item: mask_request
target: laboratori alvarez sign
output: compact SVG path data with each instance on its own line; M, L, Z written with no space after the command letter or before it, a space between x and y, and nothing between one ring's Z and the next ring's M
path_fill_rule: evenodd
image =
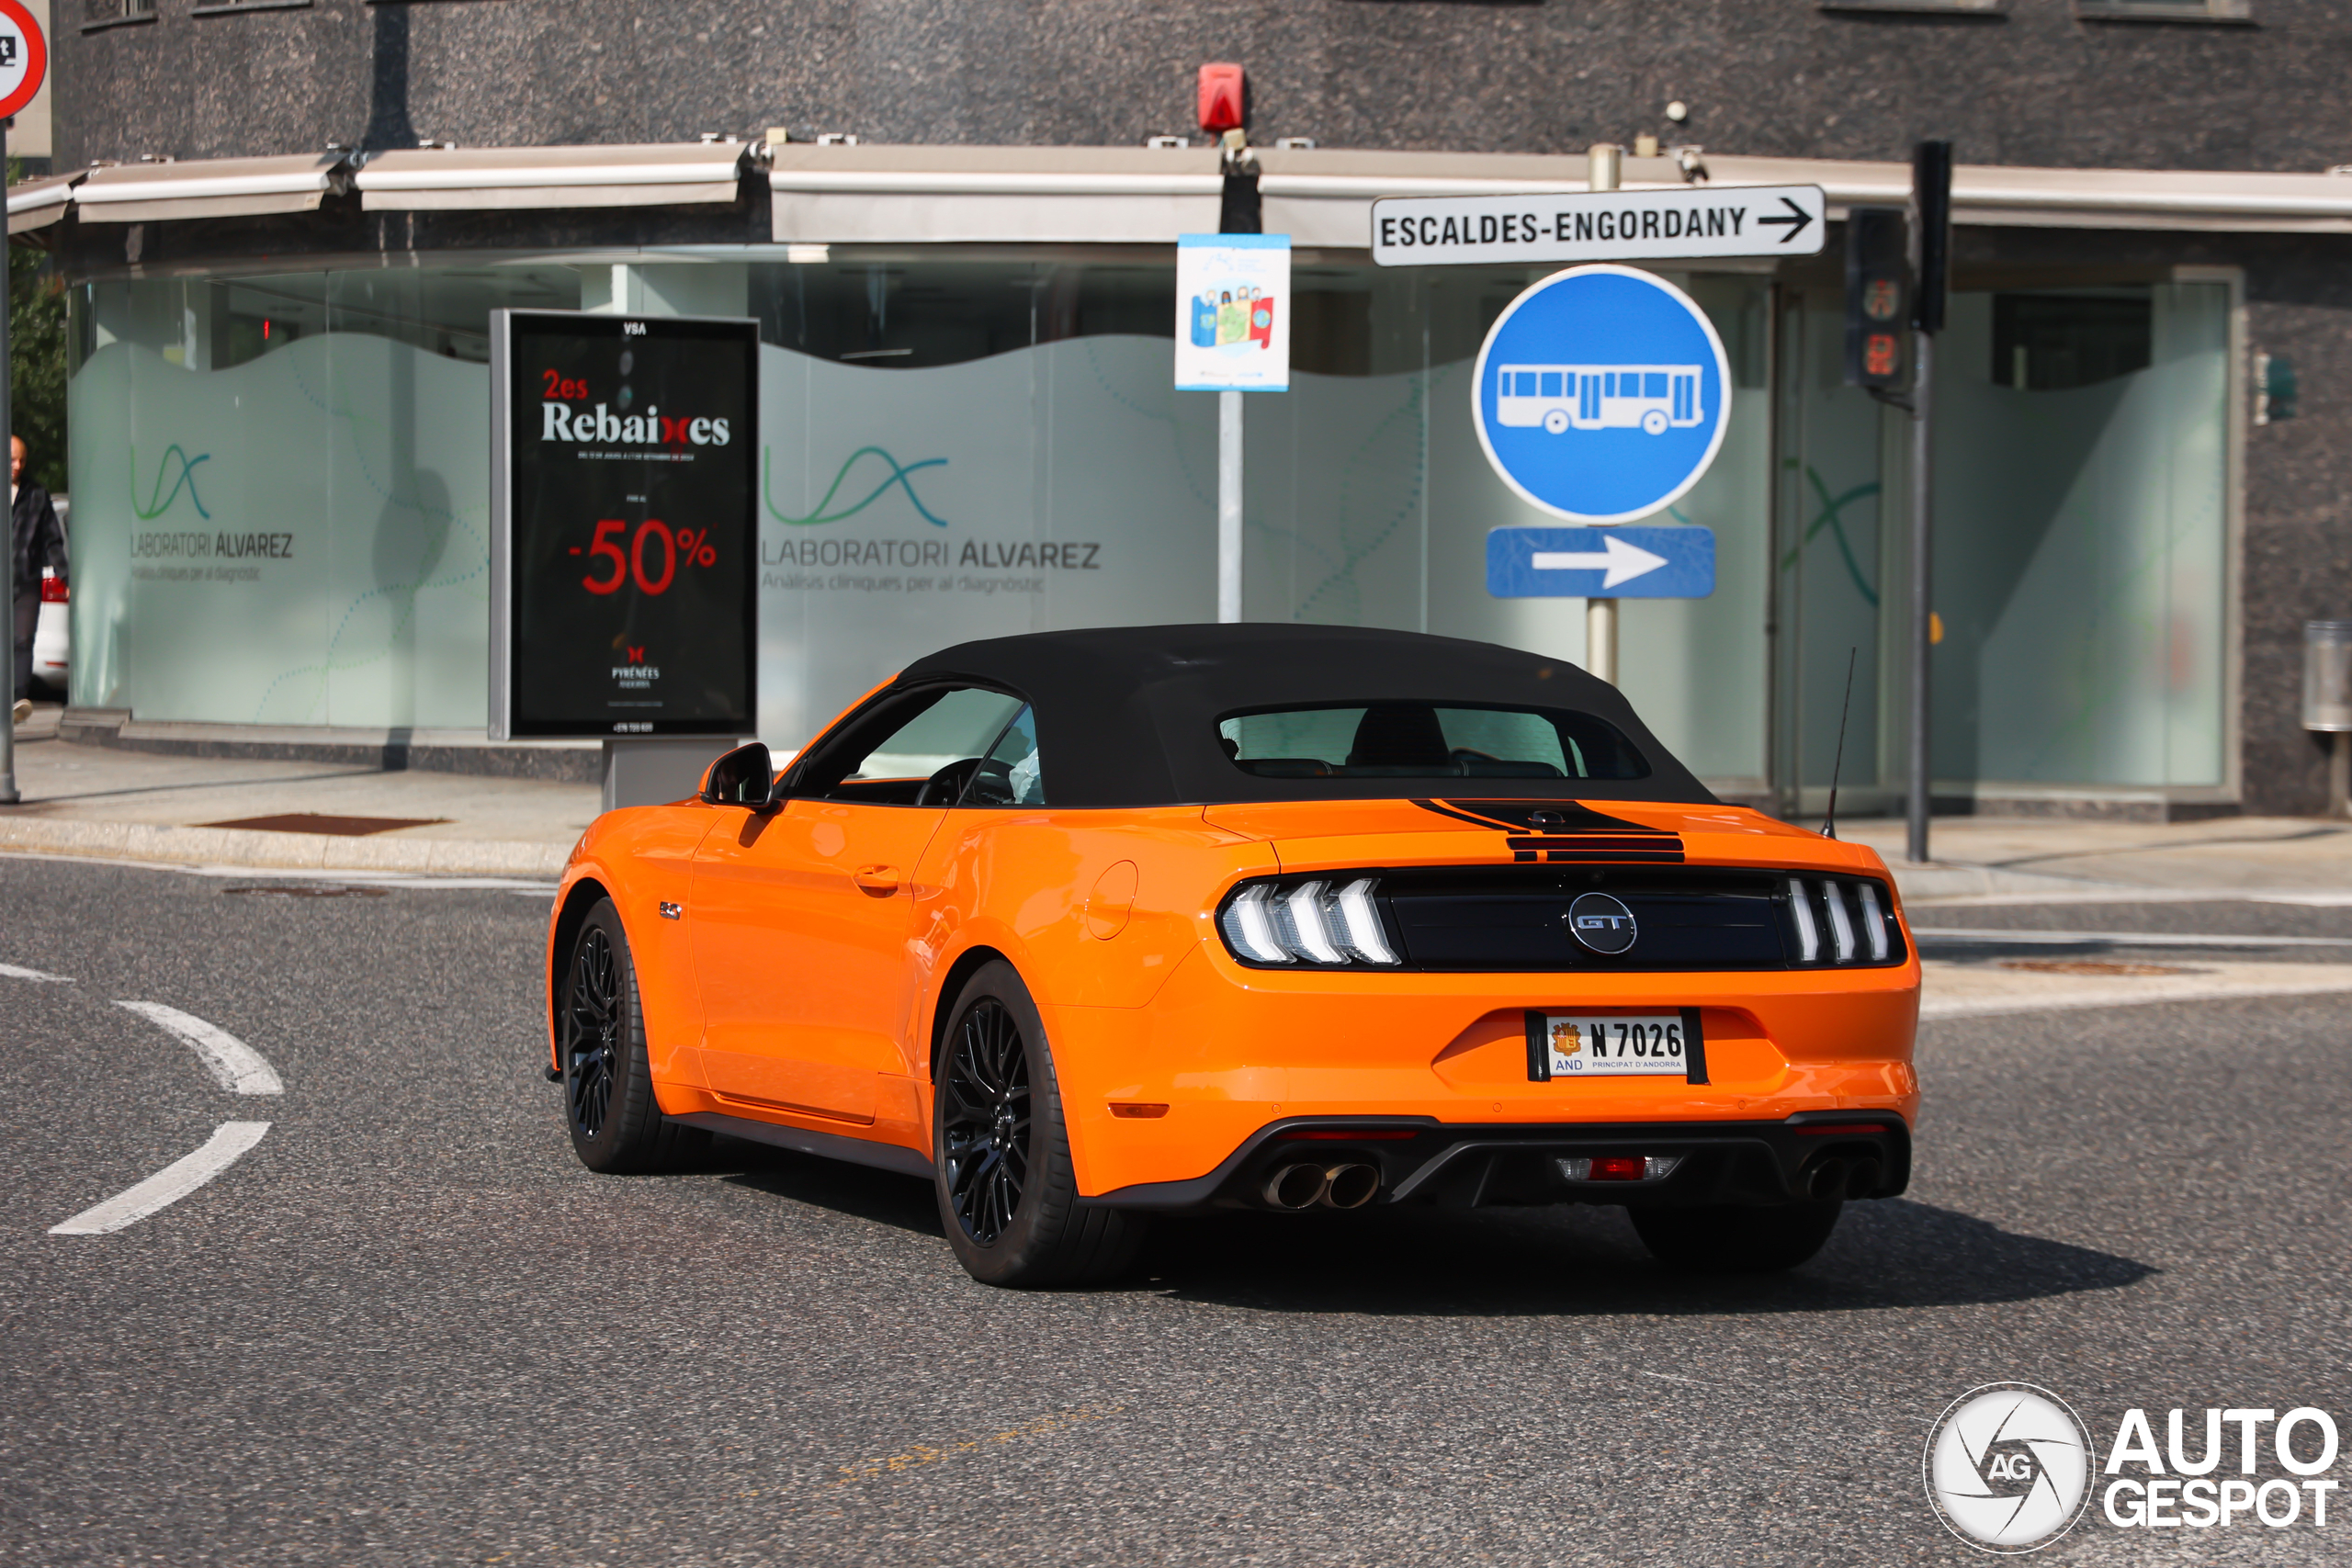
M1928 1499L1943 1524L1963 1541L1988 1552L2010 1554L2039 1551L2089 1519L2093 1529L2193 1531L2232 1529L2278 1531L2329 1529L2338 1491L2339 1423L2335 1414L2313 1405L2125 1409L2109 1432L2095 1433L2059 1394L2036 1385L2005 1382L1973 1388L1947 1406L1930 1428L1921 1461Z

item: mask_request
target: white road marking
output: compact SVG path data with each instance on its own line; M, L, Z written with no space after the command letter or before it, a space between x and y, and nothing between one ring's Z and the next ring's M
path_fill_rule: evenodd
M116 1005L146 1017L194 1047L222 1088L243 1094L276 1095L284 1093L284 1084L270 1065L254 1049L206 1021L160 1003L119 999Z
M1970 945L2009 944L2155 946L2204 948L2352 947L2352 938L2222 934L2075 931L1981 928L1936 928L1914 926L1913 932L1925 946L1966 943Z
M2207 961L2183 966L2179 974L2149 976L2102 976L2010 970L1996 964L1964 964L1930 957L1922 964L1925 975L1920 1011L1922 1021L2054 1010L2100 1010L2171 1002L2247 999L2352 992L2352 964Z
M214 1179L261 1141L272 1123L266 1122L232 1122L221 1124L202 1146L122 1193L51 1228L50 1235L95 1235L117 1232L173 1203Z
M356 868L335 870L154 862L117 857L52 853L33 851L0 850L0 860L34 860L88 865L102 865L218 879L273 880L436 890L503 890L540 897L551 896L559 885L552 879L481 875L444 875L418 873L392 873Z
M60 983L74 983L71 977L60 976L34 969L4 964L0 964L0 977L37 982Z
M2064 905L2238 902L2313 908L2352 907L2352 891L2243 888L2189 888L2109 884L2085 890L2040 890L1986 894L1905 896L1905 908L1947 908L2034 905Z

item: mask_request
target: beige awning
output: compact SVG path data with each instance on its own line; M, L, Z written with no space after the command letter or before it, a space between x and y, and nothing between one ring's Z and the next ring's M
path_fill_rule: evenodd
M74 202L84 222L129 222L277 214L314 210L345 176L345 154L337 152L314 154L131 164L97 168L74 191Z
M775 240L805 243L1173 243L1179 233L1216 231L1223 186L1217 153L1212 149L789 145L776 147L770 175Z
M730 202L737 199L747 144L701 143L520 148L416 149L384 152L369 158L354 177L365 209L377 210L578 208Z
M2325 174L2068 169L1961 165L1953 173L1953 220L1963 225L2268 232L2352 232L2352 177ZM1292 234L1301 245L1368 247L1371 202L1380 197L1495 194L1587 189L1587 161L1583 156L1489 155L1269 149L1260 151L1265 229ZM1675 157L1623 160L1625 188L1671 188L1704 181L1715 185L1819 185L1835 220L1854 205L1901 204L1908 198L1911 174L1908 164L1699 155L1688 172Z
M7 187L8 232L12 235L55 223L62 218L72 203L73 188L87 177L90 171L85 169L27 181Z

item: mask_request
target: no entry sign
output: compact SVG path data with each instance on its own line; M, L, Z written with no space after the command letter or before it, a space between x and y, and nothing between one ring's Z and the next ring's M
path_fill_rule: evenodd
M47 45L40 26L22 0L0 0L0 119L19 114L39 92L45 77Z

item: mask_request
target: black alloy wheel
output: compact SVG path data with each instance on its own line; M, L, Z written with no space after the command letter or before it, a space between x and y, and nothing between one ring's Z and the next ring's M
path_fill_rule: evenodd
M567 1103L571 1126L577 1137L593 1141L603 1135L610 1114L616 1056L624 1017L619 990L619 968L609 937L599 926L590 925L577 946L566 990L563 1012L562 1046Z
M575 1154L590 1169L611 1175L673 1168L709 1146L710 1134L670 1120L662 1112L653 1087L643 1017L627 931L610 897L598 899L572 931L571 947L560 970L561 984L551 995L552 1021L565 1097L567 1124Z
M1036 1003L1012 964L994 958L970 974L942 1010L944 1020L933 1074L933 1181L941 1221L949 1246L972 1278L987 1284L1022 1289L1078 1284L1115 1275L1134 1261L1146 1232L1145 1215L1091 1204L1080 1199L1052 1049Z
M966 1235L983 1247L994 1245L1012 1224L1028 1182L1030 1170L1031 1093L1026 1050L1018 1023L1001 1001L985 997L966 1011L958 1024L943 1085L942 1141L946 1161L944 1178L953 1212Z

